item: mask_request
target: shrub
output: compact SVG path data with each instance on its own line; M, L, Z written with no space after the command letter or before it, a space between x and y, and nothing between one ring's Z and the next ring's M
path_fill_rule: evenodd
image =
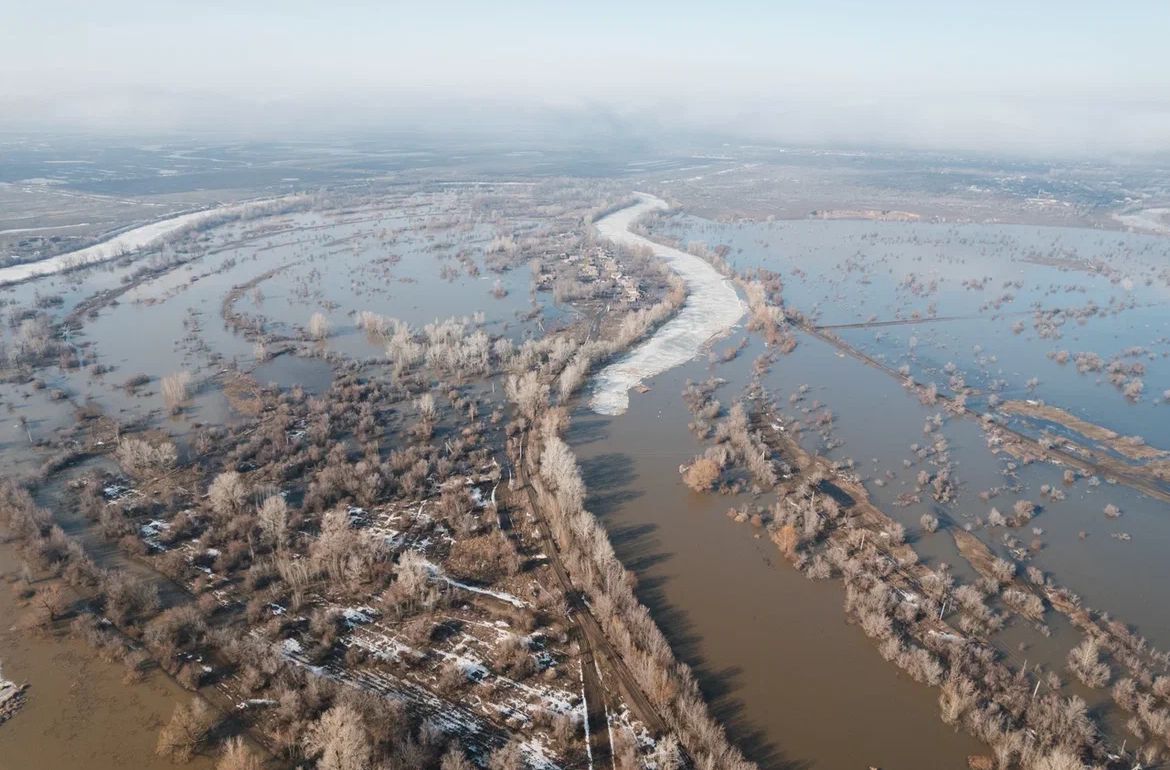
M705 457L700 457L686 467L683 473L683 480L686 485L696 492L705 492L710 490L719 479L721 472L717 463L712 459Z
M202 698L196 697L188 704L177 704L169 722L161 729L156 747L156 753L175 762L186 762L199 750L204 746L218 720L213 710Z
M309 320L308 327L309 336L313 339L318 340L323 340L329 335L330 329L330 325L328 320L324 314L319 311L313 313Z
M138 438L129 437L122 439L114 453L123 470L129 475L138 479L143 479L166 472L173 468L177 461L178 455L175 445L169 442L161 442L155 445Z
M165 376L161 382L161 389L166 406L173 413L177 413L189 395L189 387L193 376L188 371L181 371Z

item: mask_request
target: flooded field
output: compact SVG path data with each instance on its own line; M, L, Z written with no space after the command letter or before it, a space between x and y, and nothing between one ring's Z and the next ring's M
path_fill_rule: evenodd
M65 536L75 539L98 569L130 575L154 585L165 608L187 602L186 589L150 569L75 506L76 487L90 474L119 474L118 462L104 451L117 443L124 425L169 436L186 460L208 452L209 436L247 421L249 392L240 390L239 379L319 398L328 393L338 368L386 361L390 330L436 326L442 334L467 329L521 343L563 315L559 307L535 303L532 272L514 262L515 240L528 236L525 222L510 221L506 238L454 192L338 202L315 210L269 213L221 223L135 259L121 257L60 273L48 262L0 290L0 300L10 315L2 348L11 362L53 347L61 359L30 374L14 371L0 386L0 403L8 414L0 439L0 463L8 480L54 474L35 496ZM62 629L49 636L31 633L19 618L36 608L14 602L23 561L6 544L0 570L7 578L0 607L5 627L0 643L0 664L11 679L31 685L28 699L0 734L0 768L95 766L170 767L172 762L155 754L155 739L176 705L191 697L159 670L135 685L123 685L124 666L97 658L85 642ZM212 767L214 752L206 751L188 766ZM68 458L62 470L45 471L45 464L61 454ZM47 582L33 585L34 597L50 590ZM116 251L122 247L113 242L92 252ZM104 420L105 437L91 432Z
M297 213L220 226L205 235L196 256L162 253L151 259L159 275L140 276L142 261L109 263L0 288L0 301L12 307L45 307L54 318L73 318L66 344L76 353L71 364L33 382L0 385L0 395L12 416L1 433L4 461L29 469L32 458L22 449L71 425L71 407L92 403L108 414L141 419L145 413L180 434L196 424L219 424L231 418L218 385L227 367L257 368L257 379L289 387L297 383L316 393L329 383L328 364L310 358L334 356L359 360L383 358L386 342L358 328L359 311L368 311L418 327L454 316L521 341L540 324L558 317L556 307L533 314L528 270L488 271L482 256L495 231L469 220L454 239L448 231L456 204L450 195L442 195L325 213ZM179 371L191 376L190 400L180 421L166 419L160 380ZM297 344L314 313L323 314L329 335L313 345Z
M15 628L28 610L19 608L14 595L15 584L0 585L0 617L5 628L0 629L0 662L8 679L31 685L25 706L0 731L0 769L89 767L105 770L130 767L157 770L175 766L154 752L157 729L169 718L176 704L191 697L159 671L154 672L142 681L131 685L122 683L127 669L120 663L97 659L82 640L54 635L32 634ZM0 545L0 574L15 576L19 564L11 545ZM196 757L188 767L209 770L215 765L212 757Z
M762 268L780 274L785 311L805 318L818 335L795 332L795 350L776 357L757 382L783 406L805 449L860 477L876 506L902 524L922 563L972 581L978 578L947 531L968 530L1001 556L1039 570L1162 649L1170 648L1170 610L1148 597L1170 577L1161 547L1170 537L1165 501L1115 479L998 453L979 414L1057 448L1068 437L1108 457L1117 454L1065 425L1029 414L1046 404L1120 436L1142 436L1150 442L1116 445L1156 467L1169 444L1170 328L1165 321L1170 243L1157 237L1065 228L840 221L722 224L675 215L652 225L653 236L716 251L741 276ZM649 393L631 393L629 412L616 421L580 410L570 436L582 459L594 509L606 522L622 559L639 574L639 590L708 688L730 728L765 767L959 767L978 745L939 722L936 694L886 665L860 631L844 624L839 588L809 582L785 564L773 543L746 524L733 525L722 515L729 507L767 505L767 497L696 495L679 482L679 472L703 447L685 428L691 418L679 397L687 381L723 378L716 394L724 405L743 396L752 377L751 360L766 351L759 337L743 330L690 363L647 381ZM1067 673L1065 658L1082 635L1050 610L1045 628L1015 619L988 637L1010 666L1057 671L1066 689L1100 710L1103 724L1119 745L1127 736L1107 694L1084 687ZM952 485L945 497L923 493L923 479L941 475ZM921 393L924 385L967 406L967 417ZM1020 501L1030 503L1027 526L1002 523ZM942 522L938 532L923 531L924 515ZM721 350L739 350L730 363L719 363ZM1150 489L1165 483L1155 469Z
M1125 746L1135 731L1108 688L1133 673L1134 685L1161 692L1170 647L1170 611L1142 588L1170 581L1170 244L1157 237L1057 227L834 220L722 224L686 215L646 196L637 205L574 208L527 193L474 189L348 196L225 221L136 258L117 259L0 288L9 315L4 347L14 362L36 361L0 382L0 468L37 484L36 502L102 568L154 583L164 607L203 593L210 613L226 606L279 637L283 656L316 675L409 701L416 713L474 726L479 760L508 742L487 699L452 712L443 698L488 675L479 658L493 656L494 626L474 612L513 612L567 600L548 588L561 537L524 524L547 500L549 484L562 520L569 483L550 477L537 483L550 454L524 460L533 435L555 448L562 406L586 491L583 506L597 517L673 653L694 671L700 691L736 746L764 769L960 767L986 753L1027 756L1030 702L1069 703L1094 719L1093 750ZM320 574L314 621L281 619L309 579L282 561L281 538L200 527L192 511L214 497L198 464L232 446L231 465L217 475L261 477L254 504L232 504L244 520L278 495L288 507L316 506L296 535L312 559L334 513L342 531L371 528L400 560L408 550L423 584L441 580L492 606L458 605L440 624L434 668L386 674L411 649L378 611L328 594L348 587L349 567L339 555ZM565 645L534 659L551 668L577 663L582 692L522 685L501 674L493 687L517 692L506 729L529 730L527 752L540 767L585 767L582 750L609 758L621 747L585 728L627 729L632 736L676 706L642 682L632 686L640 652L619 654L593 625L557 626L549 644ZM35 682L34 701L0 733L0 765L63 728L44 710L46 692L68 700L66 674L104 692L117 667L86 659L72 638L38 646L17 632L0 640L6 674ZM76 752L112 753L111 763L156 763L149 742L182 691L162 675L106 696L119 715L153 727L141 745L105 746L116 725L88 726L60 741L61 765ZM126 433L168 440L175 455L151 483L190 471L123 528L100 511L79 509L79 490L95 475L103 507L135 494L122 448ZM437 562L450 555L482 568L484 559L460 552L469 533L517 560L505 591L444 577ZM991 695L954 717L950 689L981 665L1030 698L1016 710L1001 708ZM1102 649L1072 674L1069 654L1100 626ZM553 762L552 730L584 730ZM427 487L465 452L463 476ZM190 541L168 554L171 515ZM860 589L868 568L891 583ZM1157 731L1148 724L1141 738L1156 758ZM509 508L502 516L496 490L506 478ZM251 584L292 584L250 597ZM1131 656L1113 643L1141 635Z
M921 768L961 767L980 744L938 721L935 695L885 663L861 632L845 623L841 608L844 595L839 585L812 583L785 564L769 539L747 525L733 524L723 513L744 499L695 494L680 483L678 468L702 448L686 428L689 416L679 397L686 380L709 377L707 363L693 362L649 380L650 393L632 395L628 412L613 419L581 409L575 416L568 438L578 455L590 490L589 507L602 519L623 562L638 575L638 592L681 655L695 670L718 716L759 765L766 768L861 767ZM745 375L752 356L745 354L737 364L718 367L715 373L730 380Z

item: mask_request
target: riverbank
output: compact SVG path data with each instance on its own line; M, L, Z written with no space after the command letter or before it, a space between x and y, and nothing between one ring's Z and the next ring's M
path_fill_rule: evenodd
M57 273L83 266L108 261L156 244L189 228L195 228L242 215L256 208L282 199L256 200L235 204L228 204L174 216L124 231L106 240L88 247L40 260L13 265L0 269L0 286L22 282L33 278Z

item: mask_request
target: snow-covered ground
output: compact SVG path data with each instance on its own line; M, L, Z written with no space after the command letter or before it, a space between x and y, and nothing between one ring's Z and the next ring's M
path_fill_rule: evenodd
M14 283L84 265L110 260L153 244L184 227L195 225L215 217L236 213L255 205L255 201L247 203L233 204L187 213L161 220L128 230L100 243L88 247L34 262L14 265L0 269L0 285Z
M10 717L22 706L24 695L24 689L18 686L13 682L4 679L2 671L0 669L0 724Z
M688 295L683 308L651 337L599 373L594 381L590 407L599 414L616 415L626 412L629 402L628 391L642 382L693 358L708 341L726 332L743 317L746 309L730 281L703 259L683 251L658 244L629 231L629 226L647 211L669 208L666 203L655 196L639 193L640 202L602 218L596 224L601 236L627 247L647 246L666 262L686 283Z

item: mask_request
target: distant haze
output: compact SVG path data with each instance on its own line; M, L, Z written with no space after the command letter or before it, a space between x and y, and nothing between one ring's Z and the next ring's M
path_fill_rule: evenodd
M742 140L1077 156L1136 155L1170 152L1170 2L883 2L506 2L367 2L115 0L39 0L9 4L0 35L0 130L144 133L170 132L281 136L339 131L446 130L549 131L570 124L582 135L628 132L638 137L710 131Z

